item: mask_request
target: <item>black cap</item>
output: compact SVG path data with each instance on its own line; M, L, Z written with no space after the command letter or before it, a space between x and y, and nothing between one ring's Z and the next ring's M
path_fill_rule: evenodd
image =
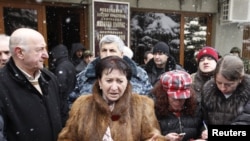
M159 42L154 46L153 51L153 53L160 52L162 52L166 54L167 55L169 55L170 54L169 47L165 42Z

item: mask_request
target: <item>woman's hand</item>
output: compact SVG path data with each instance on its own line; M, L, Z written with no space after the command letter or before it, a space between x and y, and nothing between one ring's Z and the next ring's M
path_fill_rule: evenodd
M207 139L208 137L208 130L203 130L201 134L201 139Z
M184 136L182 136L176 133L170 133L165 136L169 141L182 141L182 140Z

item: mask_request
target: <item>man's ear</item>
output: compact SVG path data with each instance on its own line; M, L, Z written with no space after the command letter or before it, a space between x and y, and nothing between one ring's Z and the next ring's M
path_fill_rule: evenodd
M18 47L15 47L14 51L17 57L21 59L23 59L24 56L22 48Z

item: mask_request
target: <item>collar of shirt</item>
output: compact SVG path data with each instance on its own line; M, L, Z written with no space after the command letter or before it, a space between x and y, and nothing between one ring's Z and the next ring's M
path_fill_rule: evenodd
M20 68L18 67L25 76L30 82L37 81L38 81L38 79L41 75L41 71L40 70L35 73L35 77L34 77L30 75Z

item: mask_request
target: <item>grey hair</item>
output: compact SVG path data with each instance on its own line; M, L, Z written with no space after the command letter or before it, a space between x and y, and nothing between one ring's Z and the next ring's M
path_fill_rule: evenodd
M121 38L115 35L106 35L104 36L103 36L99 43L99 45L100 49L102 45L105 44L116 43L118 45L118 49L122 52L123 52L125 47L126 47L124 43Z

